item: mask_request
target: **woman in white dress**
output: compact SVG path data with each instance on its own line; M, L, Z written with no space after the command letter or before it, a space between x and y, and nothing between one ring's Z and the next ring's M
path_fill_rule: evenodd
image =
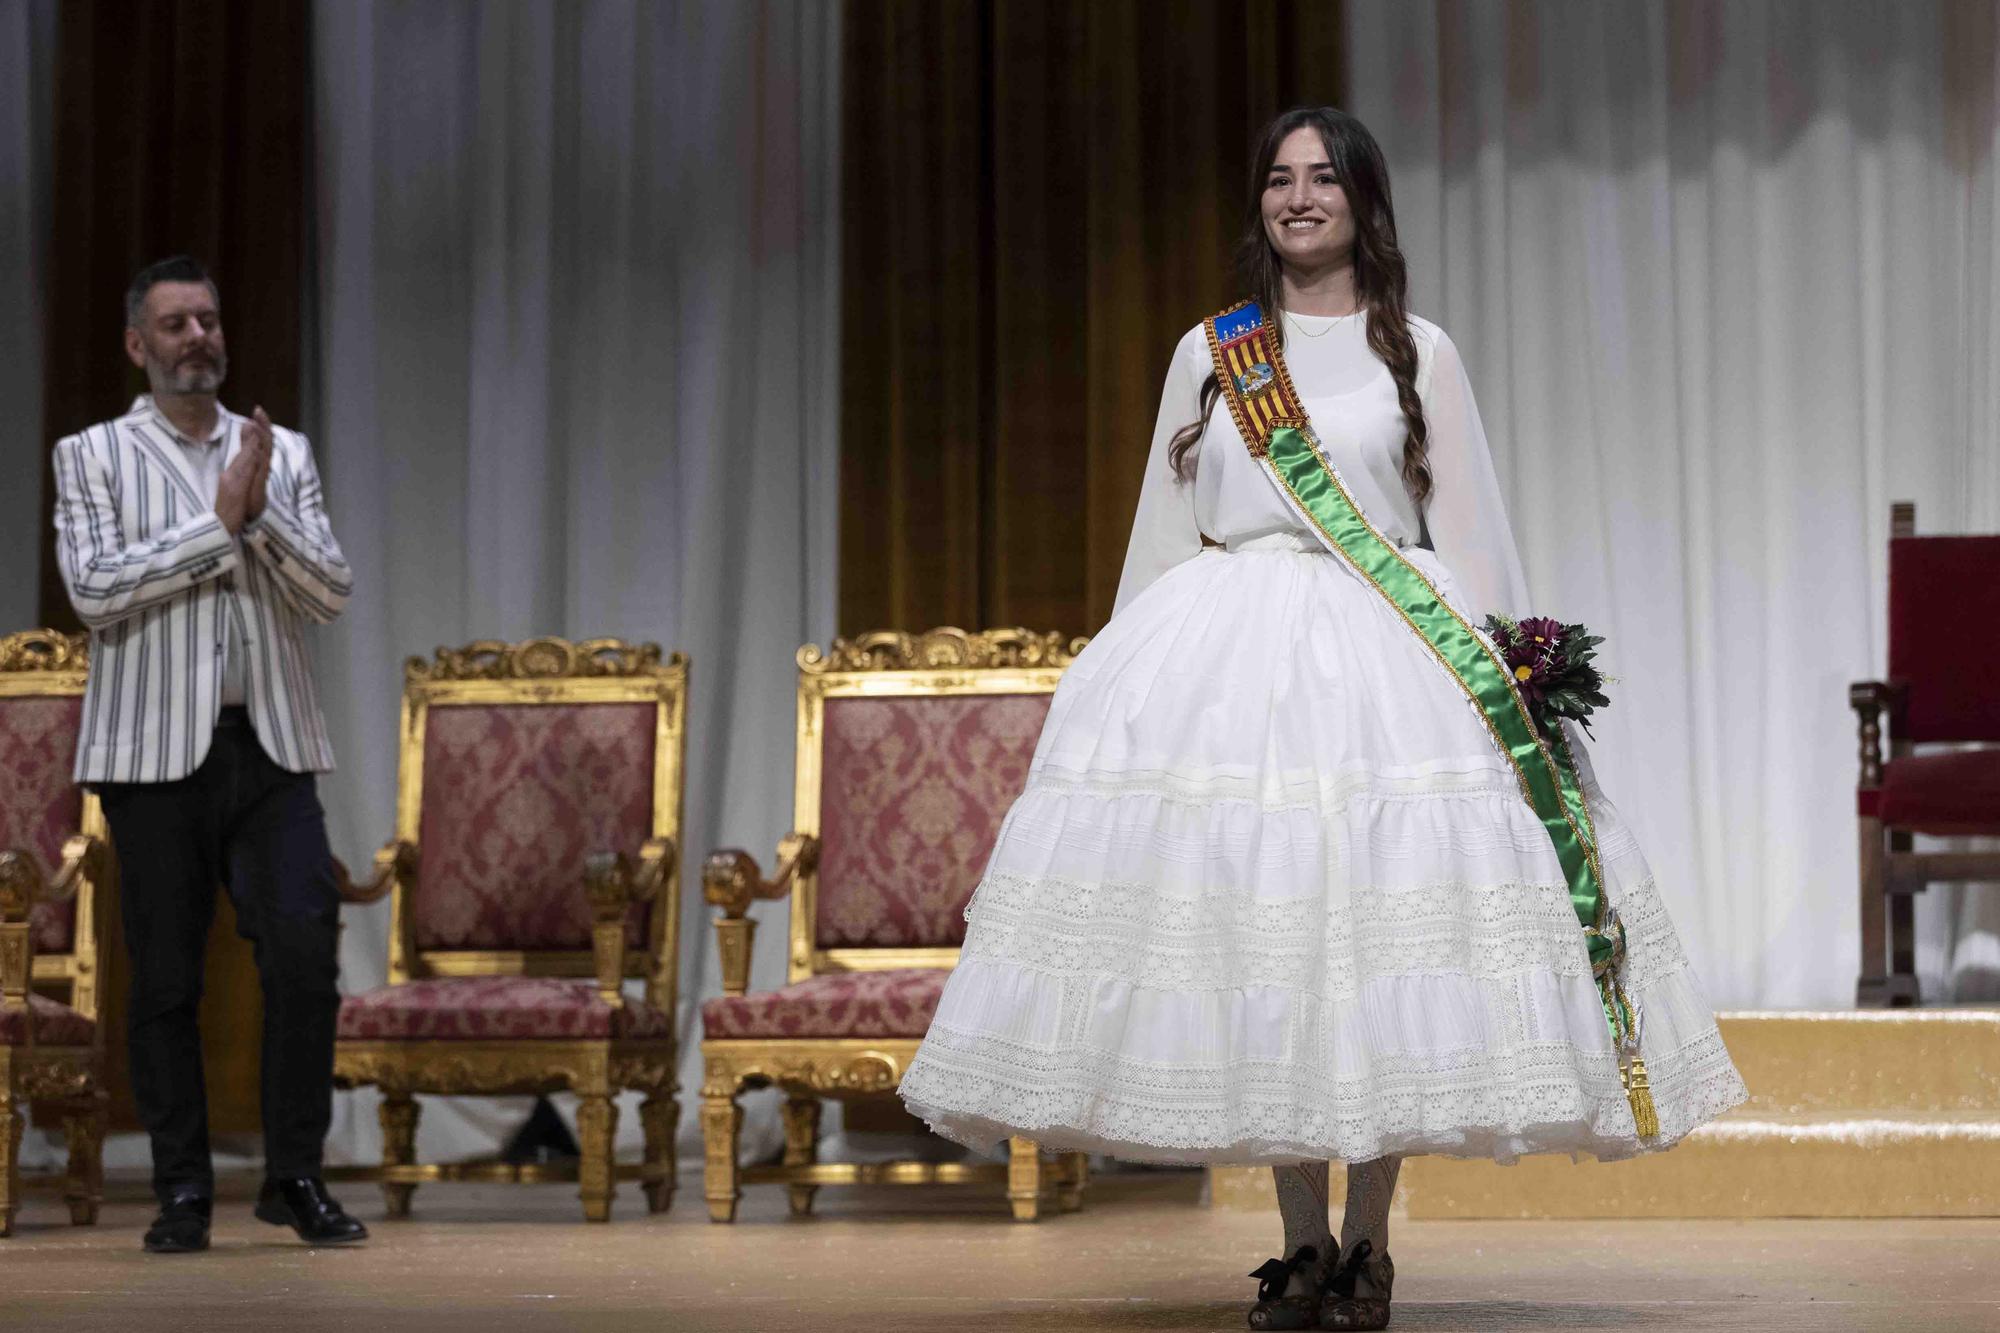
M940 1134L982 1149L1017 1133L1050 1148L1161 1162L1272 1164L1285 1228L1284 1254L1263 1267L1252 1328L1383 1328L1389 1319L1387 1213L1401 1157L1418 1152L1512 1160L1529 1152L1587 1153L1608 1160L1665 1148L1746 1096L1637 845L1576 754L1604 893L1628 940L1618 978L1639 1022L1626 1057L1613 1037L1564 865L1495 731L1380 586L1330 545L1251 447L1238 397L1271 381L1269 364L1220 384L1219 316L1183 336L1169 369L1114 617L1068 671L1054 699L1032 768L968 911L968 936L925 1042L901 1083L902 1098ZM1289 111L1261 136L1238 267L1273 343L1267 356L1317 432L1317 446L1372 530L1465 622L1532 609L1466 373L1448 336L1404 309L1406 285L1380 149L1358 120L1330 108ZM1347 1209L1337 1239L1327 1217L1329 1158L1348 1163ZM1653 1099L1642 1113L1626 1064Z

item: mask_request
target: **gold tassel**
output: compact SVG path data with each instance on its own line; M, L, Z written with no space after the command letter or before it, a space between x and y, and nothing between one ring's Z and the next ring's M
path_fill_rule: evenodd
M1650 1090L1648 1077L1643 1058L1635 1054L1631 1059L1624 1078L1638 1136L1643 1139L1659 1136L1660 1130L1656 1108Z

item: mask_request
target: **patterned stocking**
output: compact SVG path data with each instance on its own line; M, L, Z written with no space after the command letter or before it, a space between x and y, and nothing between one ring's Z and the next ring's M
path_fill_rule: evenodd
M1343 1254L1350 1253L1359 1240L1368 1239L1375 1257L1388 1253L1388 1216L1402 1159L1398 1156L1386 1156L1366 1162L1349 1164L1347 1171L1347 1196L1341 1236Z
M1289 1259L1300 1247L1310 1245L1317 1249L1321 1266L1328 1261L1331 1242L1328 1212L1329 1166L1324 1160L1272 1167L1284 1231L1283 1257ZM1292 1289L1300 1293L1307 1289L1305 1273L1301 1272L1292 1278Z

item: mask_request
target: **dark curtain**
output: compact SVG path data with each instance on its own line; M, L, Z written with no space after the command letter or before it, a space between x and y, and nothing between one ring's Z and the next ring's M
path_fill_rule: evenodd
M43 446L90 424L121 415L145 381L122 352L122 295L132 275L149 261L177 253L191 253L208 267L221 293L230 364L223 399L239 411L260 403L281 424L298 421L308 164L308 0L121 0L117 4L67 3L60 8L56 71L52 217L46 316ZM77 628L52 557L52 530L44 521L40 608L44 625ZM53 502L53 482L43 447L44 517Z
M840 624L843 632L953 624L1094 632L1110 614L1169 354L1185 329L1235 298L1227 266L1243 208L1252 135L1275 113L1295 104L1339 102L1341 6L1304 0L848 0L843 51L843 339Z
M122 293L136 269L167 254L191 253L209 267L221 294L230 365L223 399L239 411L260 403L281 424L298 421L309 174L308 0L122 0L115 4L74 2L61 6L57 36L52 216L48 281L42 454L43 536L40 607L42 624L77 629L53 559L49 447L55 439L123 413L145 381L122 352ZM260 999L249 947L237 938L225 897L212 933L203 1019L213 1127L220 1132L256 1128ZM114 899L106 905L103 996L114 1116L133 1124L125 1078L123 952Z

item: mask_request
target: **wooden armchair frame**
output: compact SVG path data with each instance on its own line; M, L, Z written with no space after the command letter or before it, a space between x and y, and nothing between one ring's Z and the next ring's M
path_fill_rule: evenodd
M1932 884L2000 879L2000 851L1916 852L1912 831L1891 826L1875 813L1884 779L1883 722L1889 725L1888 763L1913 756L1916 746L1907 738L1904 720L1909 695L1903 681L1860 681L1850 686L1850 702L1857 715L1859 739L1859 892L1861 969L1857 984L1857 1004L1862 1007L1903 1007L1921 1002L1915 967L1914 896ZM1900 501L1891 507L1891 537L1898 539L1916 537L1915 504Z
M703 864L703 895L714 907L724 995L746 995L757 922L746 915L751 902L789 899L788 985L825 973L956 966L957 947L821 947L816 938L826 703L831 698L1052 694L1083 641L1009 628L973 634L947 627L919 635L888 631L835 640L828 654L809 644L799 650L793 830L779 842L775 872L767 879L750 853L732 848L715 852ZM919 1038L709 1038L703 1041L704 1191L713 1222L733 1222L744 1184L785 1183L793 1215L807 1215L820 1185L1003 1182L1016 1220L1035 1221L1047 1195L1062 1212L1078 1209L1088 1177L1085 1154L1066 1154L1046 1164L1031 1139L1010 1139L1009 1163L821 1163L816 1149L823 1099L880 1099L893 1093L920 1044ZM785 1146L782 1165L740 1165L741 1092L771 1085L782 1091Z
M341 890L349 903L392 900L387 979L392 986L427 977L534 976L596 978L600 1000L614 1010L625 1008L625 980L640 979L649 1002L672 1017L678 990L680 876L678 848L683 808L688 659L677 653L663 659L657 645L541 638L514 644L488 640L437 652L434 662L414 657L405 664L396 836L376 854L372 880ZM426 726L433 710L468 705L636 703L655 705L651 833L636 857L608 851L592 855L578 870L592 913L592 948L585 950L420 950L411 896L420 886ZM417 1184L443 1180L577 1180L587 1220L608 1221L617 1178L641 1180L650 1212L668 1208L676 1185L673 1139L679 1116L676 1043L671 1029L659 1038L472 1040L339 1040L334 1073L340 1086L379 1085L384 1160L378 1172L390 1216L406 1216ZM577 1093L580 1164L416 1163L417 1094L514 1094L561 1090ZM620 1089L644 1092L640 1112L646 1145L643 1163L620 1167L612 1159ZM628 948L627 921L632 905L652 901L649 934L642 948Z
M59 865L46 875L39 857L26 848L0 848L0 1009L25 1025L26 1040L20 1045L0 1045L0 1238L10 1234L21 1196L18 1168L19 1146L31 1106L37 1119L51 1111L64 1126L69 1160L63 1189L74 1225L94 1224L102 1196L102 1149L108 1100L104 1088L104 1036L100 1013L98 916L109 892L114 863L98 797L87 791L80 796L78 831L65 840ZM88 638L36 629L0 638L0 698L81 696L88 667ZM61 990L69 1006L96 1026L90 1045L47 1045L38 1040L30 993ZM71 951L35 955L30 918L34 905L73 898L76 906Z

